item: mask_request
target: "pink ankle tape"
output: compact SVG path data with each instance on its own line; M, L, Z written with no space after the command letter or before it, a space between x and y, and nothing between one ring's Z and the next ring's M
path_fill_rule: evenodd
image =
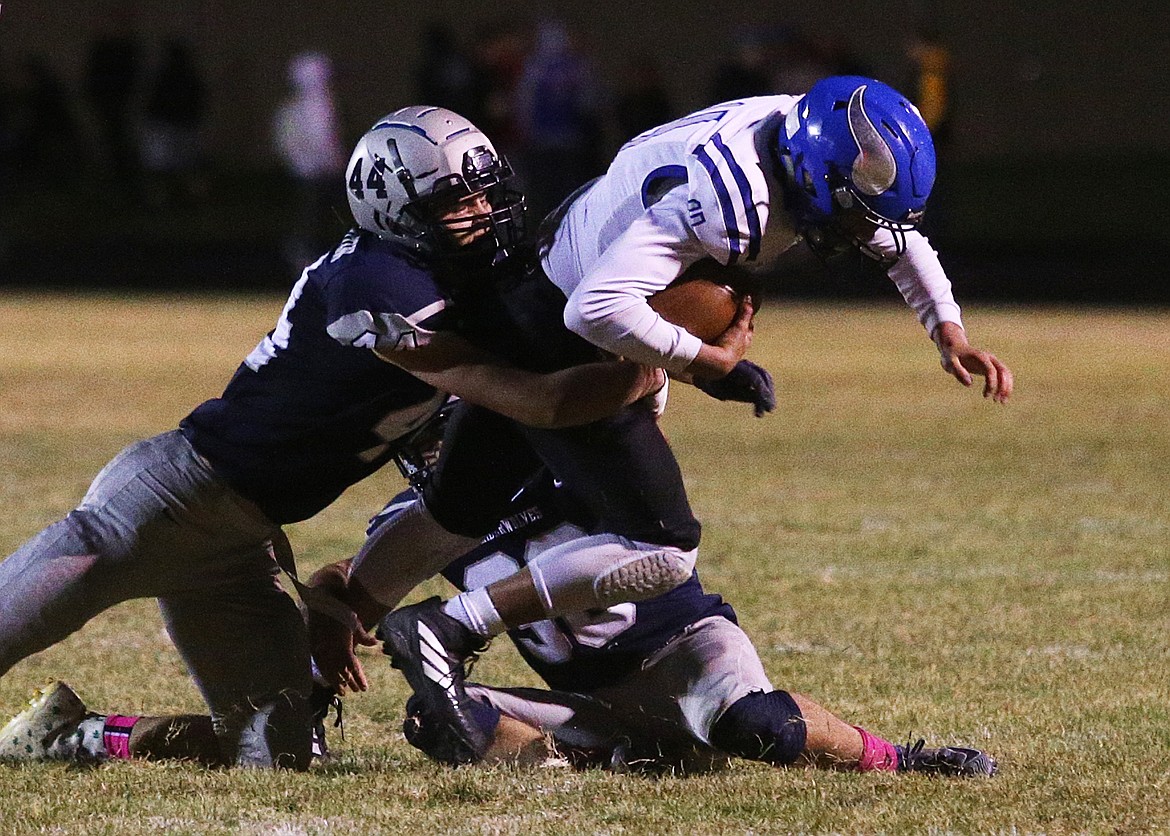
M130 733L134 726L142 717L136 716L111 715L106 718L103 730L103 741L108 757L118 759L131 759L129 746Z
M889 742L870 733L864 729L853 726L862 735L863 751L857 770L864 772L871 771L896 771L898 766L898 756L895 747Z

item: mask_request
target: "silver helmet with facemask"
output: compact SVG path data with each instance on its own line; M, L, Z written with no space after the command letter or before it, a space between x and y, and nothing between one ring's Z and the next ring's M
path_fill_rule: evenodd
M478 253L490 260L499 259L515 248L524 237L524 197L505 185L514 172L489 139L468 120L445 108L413 105L390 113L378 120L357 143L346 170L347 193L351 210L358 226L383 238L403 244L419 256L430 257ZM449 212L461 201L483 194L482 211Z

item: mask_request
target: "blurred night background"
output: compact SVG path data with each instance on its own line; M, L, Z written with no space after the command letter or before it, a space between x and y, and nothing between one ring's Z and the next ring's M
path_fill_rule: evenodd
M763 93L801 93L819 76L845 72L876 76L914 98L936 131L940 176L925 225L962 299L1130 303L1170 301L1165 265L1170 247L1170 13L1154 0L1074 3L985 0L781 3L762 0L644 0L640 3L395 1L299 2L8 0L0 5L0 287L209 290L286 288L307 260L345 231L349 221L341 170L351 145L379 115L411 103L447 105L474 120L509 156L538 212L602 169L622 141L642 129L724 99ZM772 289L800 295L890 295L888 284L858 263L835 264L827 274L798 253Z

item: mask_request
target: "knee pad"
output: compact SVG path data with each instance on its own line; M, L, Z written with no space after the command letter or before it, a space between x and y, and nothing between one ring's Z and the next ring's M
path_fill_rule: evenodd
M681 585L692 575L698 550L684 551L677 548L631 541L608 533L575 538L552 546L529 559L528 568L547 615L550 617L654 597Z
M728 708L713 726L709 736L713 745L727 753L749 759L762 761L777 765L788 765L794 762L805 749L806 737L806 725L800 710L790 694L784 691L753 691L741 698Z

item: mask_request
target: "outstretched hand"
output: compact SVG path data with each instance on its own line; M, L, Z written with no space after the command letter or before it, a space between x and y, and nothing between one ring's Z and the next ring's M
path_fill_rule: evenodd
M368 689L368 681L361 662L356 655L357 646L375 646L379 642L360 626L354 630L329 616L309 610L308 621L311 653L319 676L342 695L348 691L364 691Z
M307 601L306 619L311 653L318 673L325 682L343 694L347 691L365 691L368 687L368 680L356 652L357 646L374 646L378 641L363 628L357 613L350 609L352 591L349 587L348 576L349 560L326 565L315 571L308 581L309 592L313 593ZM324 596L330 600L319 601L317 596Z
M973 386L973 374L985 377L983 396L992 398L996 403L1005 403L1011 395L1014 385L1014 376L1010 369L991 353L971 346L962 327L953 322L942 322L935 333L934 338L940 352L940 362L943 369L966 387Z

